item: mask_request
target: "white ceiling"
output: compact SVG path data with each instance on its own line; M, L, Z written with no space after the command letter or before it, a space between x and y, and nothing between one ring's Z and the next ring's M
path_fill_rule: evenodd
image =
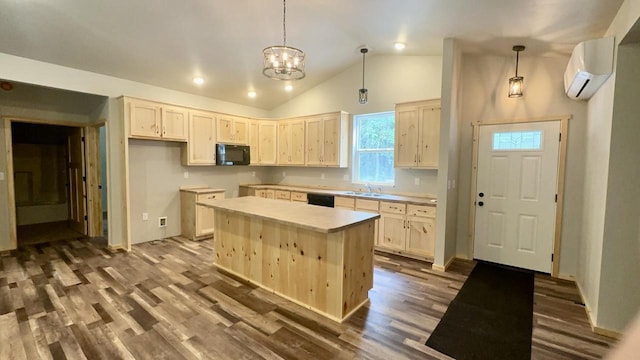
M272 109L362 60L358 48L364 44L371 48L370 55L393 54L392 41L403 41L408 45L401 55L442 55L442 38L451 37L460 39L466 52L511 54L511 46L519 42L527 46L526 54L546 55L569 54L576 43L603 35L623 0L289 0L287 4L287 44L306 51L307 78L293 83L295 91L286 94L283 82L268 79L261 74L261 51L265 46L282 44L282 0L211 0L207 1L125 0L92 1L82 0L0 0L0 52L90 71L260 108ZM207 82L200 87L193 85L192 77L202 75ZM250 90L256 90L258 97L250 100L246 94Z

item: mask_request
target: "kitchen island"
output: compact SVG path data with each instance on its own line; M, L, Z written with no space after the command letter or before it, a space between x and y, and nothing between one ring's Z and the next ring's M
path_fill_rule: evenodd
M340 323L368 301L368 291L373 287L373 266L374 224L379 215L370 213L314 206L305 204L252 197L240 197L231 199L199 202L200 205L212 207L215 211L214 264L220 269L273 292Z

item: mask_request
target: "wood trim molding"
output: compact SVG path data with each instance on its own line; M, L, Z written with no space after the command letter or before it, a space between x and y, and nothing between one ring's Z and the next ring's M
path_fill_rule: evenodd
M556 207L556 214L554 240L554 246L551 276L555 277L559 277L559 271L563 210L564 202L564 189L566 166L566 160L568 133L568 121L573 117L570 115L562 115L553 117L541 117L524 119L499 120L483 122L472 122L473 127L472 164L470 202L470 209L467 251L473 259L474 240L475 232L475 196L477 189L477 166L478 162L479 130L480 126L487 125L496 125L539 122L550 121L560 121L560 128L561 138L559 146L558 173L558 179L556 191L558 196Z
M9 208L9 240L10 248L5 250L12 250L17 248L17 227L16 210L15 197L13 161L12 144L11 118L4 118L5 132L6 165L7 166L6 173Z
M579 282L575 281L576 286L578 290L579 295L584 306L585 311L591 328L594 333L604 336L616 339L622 339L623 334L617 331L607 329L596 326L592 317L592 313L590 308L585 299L584 293L582 288Z
M444 266L441 266L436 264L432 264L432 270L443 272L446 272L447 270L456 258L455 256L454 256L450 258Z

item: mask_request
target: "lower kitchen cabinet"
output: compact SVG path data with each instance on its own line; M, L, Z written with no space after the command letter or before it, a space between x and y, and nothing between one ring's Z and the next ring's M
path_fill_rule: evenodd
M380 221L378 249L404 255L422 258L432 258L434 255L435 237L435 207L419 205L394 203L381 201L380 204Z
M291 195L290 191L279 190L275 190L275 199L289 201L291 200Z
M341 208L350 210L354 210L355 208L355 198L351 197L334 196L334 207L337 208Z
M200 201L207 199L225 199L225 189L193 188L189 189L181 189L181 225L182 235L188 239L195 240L211 237L214 232L214 212L212 208L203 206L196 204Z

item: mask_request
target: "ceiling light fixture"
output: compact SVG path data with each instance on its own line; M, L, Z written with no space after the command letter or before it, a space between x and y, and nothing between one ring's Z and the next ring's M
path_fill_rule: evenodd
M362 78L362 87L359 91L359 103L362 104L366 104L368 101L368 90L364 87L365 71L365 55L368 51L369 50L365 47L364 47L360 49L360 53L361 52L363 57Z
M283 0L283 45L270 46L263 50L263 74L268 77L275 80L298 80L305 77L305 73L304 69L305 63L305 55L302 50L292 47L286 46L286 0Z
M202 85L204 83L204 79L201 77L195 77L194 76L193 81L196 85Z
M525 50L525 46L521 45L515 45L512 50L516 52L516 63L515 76L509 79L509 92L508 97L511 98L518 97L522 97L523 93L523 82L524 78L522 76L518 76L519 52Z
M257 94L256 93L255 91L249 91L247 95L248 95L249 98L255 98Z
M394 48L399 51L404 50L406 48L406 44L402 42L395 42L394 44Z
M285 91L290 92L293 90L293 86L291 84L287 84L286 86L285 84Z

